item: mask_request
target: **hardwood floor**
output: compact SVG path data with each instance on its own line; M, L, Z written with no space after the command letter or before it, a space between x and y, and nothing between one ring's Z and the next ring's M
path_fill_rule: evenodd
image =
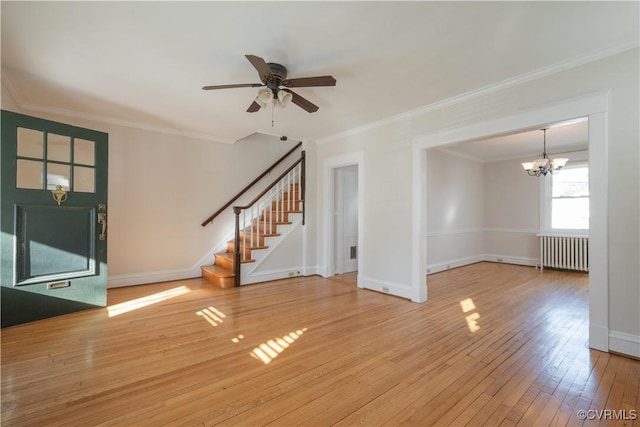
M481 263L429 276L429 302L422 304L371 291L356 289L354 274L325 279L315 277L297 278L231 289L219 289L201 279L109 290L109 308L98 309L2 329L2 426L97 425L150 426L163 425L454 425L489 426L604 425L640 426L640 381L640 361L588 349L587 275L499 264ZM580 420L580 414L607 419Z

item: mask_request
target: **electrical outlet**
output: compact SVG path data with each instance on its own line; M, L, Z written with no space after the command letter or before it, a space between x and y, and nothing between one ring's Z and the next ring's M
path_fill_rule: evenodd
M382 291L385 292L389 292L389 288L387 287L382 287Z
M503 262L503 258L497 258L497 262Z
M431 272L431 269L427 269L426 272L429 273Z
M446 269L450 269L451 267L451 265L447 264L446 267Z

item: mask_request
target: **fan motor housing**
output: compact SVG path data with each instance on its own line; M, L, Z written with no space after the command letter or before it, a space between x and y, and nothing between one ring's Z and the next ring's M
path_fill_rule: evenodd
M267 63L273 75L277 77L281 80L282 80L286 79L287 75L287 68L284 66L280 64L274 63Z

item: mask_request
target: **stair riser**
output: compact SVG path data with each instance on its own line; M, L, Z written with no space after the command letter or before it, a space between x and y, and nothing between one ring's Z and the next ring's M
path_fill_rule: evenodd
M215 256L215 263L219 265L230 269L233 270L233 261L232 257L228 258L217 254Z
M261 221L259 222L254 222L253 229L254 233L260 232L260 234L278 234L278 225L290 224L286 222L279 222L273 223Z
M265 246L265 238L264 234L257 235L259 234L253 232L253 237L250 236L250 232L245 234L241 234L240 239L240 244L245 246L260 247ZM234 240L227 243L230 244L234 244Z
M295 199L290 201L285 198L285 199L279 201L275 201L271 203L271 207L272 211L278 210L279 211L301 211L302 207L302 201Z
M290 222L289 213L300 213L298 212L280 212L270 211L261 216L260 221L263 222L287 223Z
M235 277L222 277L206 271L203 271L202 274L204 278L221 288L231 288L235 286Z
M301 198L301 195L295 191L293 192L284 192L280 195L279 200L282 201L289 201L291 198L291 201L301 201L300 196Z
M251 247L247 245L247 246L241 244L240 247L240 251L241 257L242 257L244 253L244 259L251 259L252 257L252 251L254 250L265 249L269 247L265 246L259 246L255 244ZM228 253L233 254L235 250L235 246L234 242L228 242L227 247L228 245Z

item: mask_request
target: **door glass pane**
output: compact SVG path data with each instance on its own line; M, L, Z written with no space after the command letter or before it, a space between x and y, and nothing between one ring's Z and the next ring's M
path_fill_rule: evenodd
M79 164L95 166L95 156L94 141L87 140L81 139L74 139L74 163Z
M57 185L61 185L63 189L69 191L70 187L70 166L61 164L51 163L47 163L47 190L55 190Z
M52 160L66 162L70 162L70 153L71 141L69 136L65 136L49 133L47 136L47 159Z
M24 189L36 189L43 190L43 182L42 173L43 163L40 161L36 161L19 159L17 160L16 181L16 187Z
M78 166L74 166L74 179L73 192L79 192L94 193L95 191L94 168L84 167Z
M17 127L17 155L23 157L28 157L42 159L43 157L44 136L43 132L26 128Z

